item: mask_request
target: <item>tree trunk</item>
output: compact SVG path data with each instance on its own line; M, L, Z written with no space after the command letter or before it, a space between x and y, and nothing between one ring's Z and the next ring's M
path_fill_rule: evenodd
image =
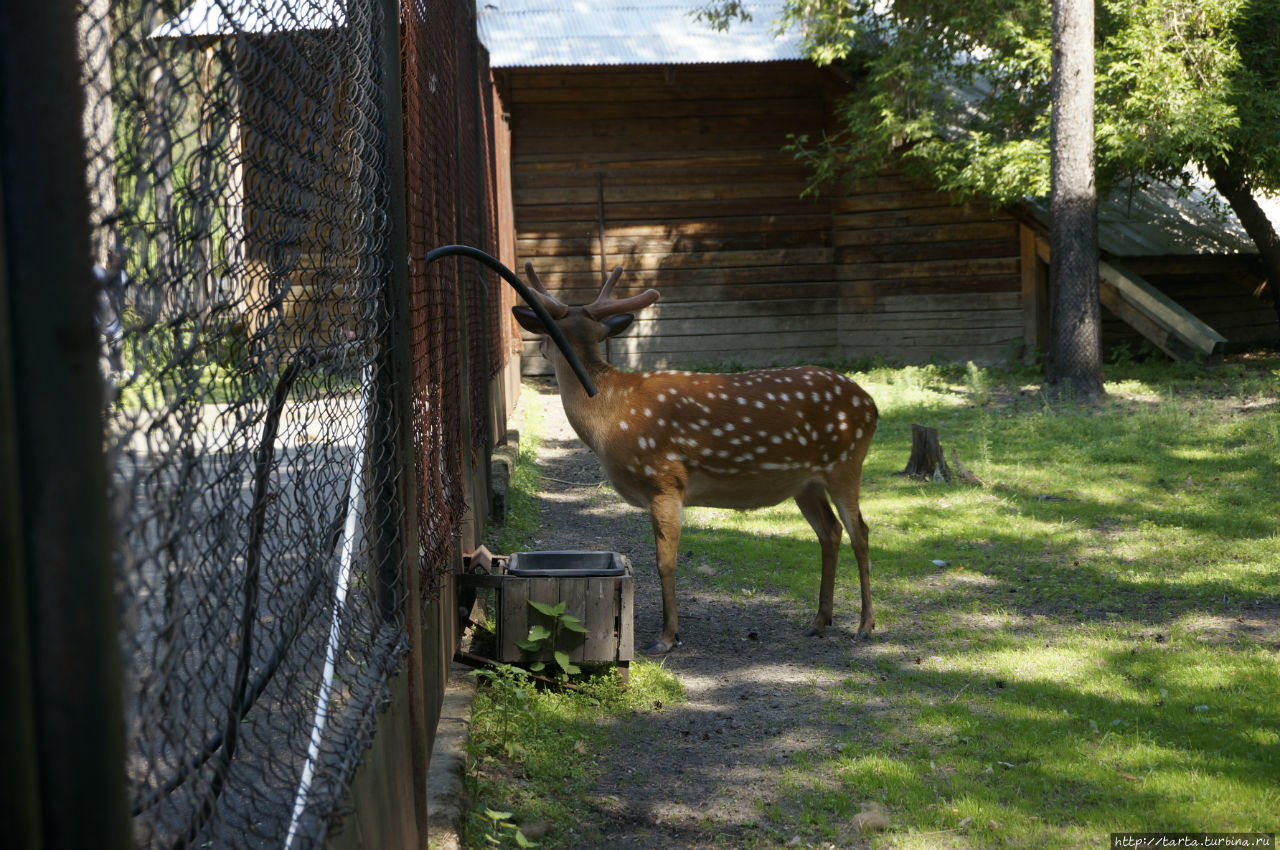
M1272 223L1257 202L1252 192L1238 170L1223 162L1208 165L1209 174L1218 190L1229 203L1245 230L1258 248L1265 272L1279 329L1280 327L1280 239Z
M1050 270L1050 328L1045 371L1050 397L1072 396L1081 401L1092 402L1103 396L1100 307L1098 293L1097 199L1094 172L1094 110L1093 0L1054 0L1052 70L1050 244L1052 260Z

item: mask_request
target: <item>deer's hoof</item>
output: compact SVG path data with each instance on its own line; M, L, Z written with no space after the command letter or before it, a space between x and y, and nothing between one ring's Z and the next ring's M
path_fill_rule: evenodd
M673 642L669 643L660 640L656 641L644 650L644 654L652 656L664 655L668 653L676 647L683 644L678 637Z
M822 637L824 632L823 628L820 628L816 626L812 626L806 630L804 634L807 637Z

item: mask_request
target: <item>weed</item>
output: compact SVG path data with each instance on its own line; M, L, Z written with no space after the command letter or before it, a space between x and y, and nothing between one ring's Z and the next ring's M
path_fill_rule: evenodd
M488 720L490 729L494 730L495 744L507 757L513 759L521 755L523 747L516 741L521 724L529 722L532 717L530 706L530 678L528 673L519 667L502 664L473 670L471 674L488 686L488 699L478 701L474 710L480 713L480 720Z
M585 635L587 630L578 617L566 613L566 602L562 601L555 605L530 600L529 606L552 623L551 630L540 624L533 624L526 638L517 642L517 646L525 651L536 655L551 650L555 661L559 667L562 680L581 673L581 669L571 661L569 653L562 649L561 633L565 631ZM530 669L535 672L541 672L546 666L543 660L535 660L530 663Z
M510 822L511 813L497 811L486 808L483 815L489 821L489 831L484 837L489 846L500 847L507 843L506 839L510 837L518 847L525 848L537 847L537 844L528 840L518 826Z

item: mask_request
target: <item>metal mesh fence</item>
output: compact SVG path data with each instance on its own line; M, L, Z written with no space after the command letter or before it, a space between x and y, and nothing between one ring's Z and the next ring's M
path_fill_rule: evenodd
M462 471L483 463L482 448L490 441L487 390L490 374L505 360L503 328L497 314L512 303L496 275L477 264L453 259L426 266L421 259L433 247L456 242L499 254L497 170L483 104L493 102L488 87L487 55L475 36L474 7L468 3L437 3L413 0L401 6L405 105L406 160L410 253L411 329L416 376L414 407L419 489L440 495L436 501L422 504L420 523L425 572L421 585L428 594L439 589L443 566L452 562L460 524L468 507Z
M98 280L108 459L126 668L127 773L136 841L145 847L313 845L335 820L405 645L401 576L393 575L396 526L407 510L418 518L429 587L452 562L455 523L467 508L462 479L465 450L482 444L484 414L463 434L462 404L483 408L488 365L467 365L468 350L485 355L492 319L455 266L421 267L428 249L474 235L480 248L495 236L461 229L456 209L470 191L472 220L487 191L459 178L459 161L476 158L474 137L461 151L459 91L479 92L474 66L459 70L457 41L475 54L474 29L463 3L401 3L404 80L385 80L378 48L386 23L373 0L81 0L78 7L94 258ZM410 245L413 411L419 505L399 505L389 302L390 233L407 227ZM385 161L391 145L405 144L409 222L391 220ZM405 96L406 140L387 138L385 94L396 85ZM467 374L480 376L465 401L461 394ZM464 349L463 322L479 325Z

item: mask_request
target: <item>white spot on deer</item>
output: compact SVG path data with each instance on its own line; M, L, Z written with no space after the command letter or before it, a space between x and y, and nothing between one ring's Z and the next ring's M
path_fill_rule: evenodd
M843 410L837 413L837 418L842 421L847 420L847 415Z
M735 426L731 423L726 423L723 427L726 432L730 432L734 430Z
M656 396L656 400L660 403L665 402L666 398L665 394L660 393Z
M652 466L646 465L644 468L644 472L646 476L651 477L655 476L656 472Z
M796 438L800 445L806 445L808 440L803 436L798 436Z
M762 455L767 453L768 449L764 446L758 446L755 450L756 453Z
M790 400L788 394L783 392L780 396L780 400L786 402Z
M863 434L863 429L858 428L855 433L855 438L858 439L862 438Z
M718 458L726 458L729 456L729 452L726 450L722 450L717 453Z
M752 421L751 417L747 416L743 416L741 420L743 424L750 424Z
M834 429L834 423L827 423L824 430L828 433L831 433Z
M713 453L713 449L705 448L701 451L701 455L705 457L711 456Z
M746 405L747 401L745 397L739 396L736 400L739 405Z
M771 442L775 444L779 444L782 442L782 438L777 435L771 436Z
M831 401L832 399L832 392L828 391L824 393L825 399L827 401Z
M619 424L620 429L625 431L629 429L629 423L623 419Z
M861 405L861 398L855 395L852 399L852 403L855 408Z
M662 418L657 419L657 424L661 427L665 427L666 423L666 420Z
M644 415L647 417L652 417L652 412L650 408L645 408L644 411Z
M776 400L775 395L771 392L766 393L766 398L770 400ZM757 403L758 406L763 406L758 403Z
M719 428L716 428L711 431L711 435L718 437L723 435L723 431Z
M765 405L762 401L758 400L757 399L754 403L756 408L764 409Z
M666 455L666 459L673 461L680 461L680 455L674 452L668 452Z

